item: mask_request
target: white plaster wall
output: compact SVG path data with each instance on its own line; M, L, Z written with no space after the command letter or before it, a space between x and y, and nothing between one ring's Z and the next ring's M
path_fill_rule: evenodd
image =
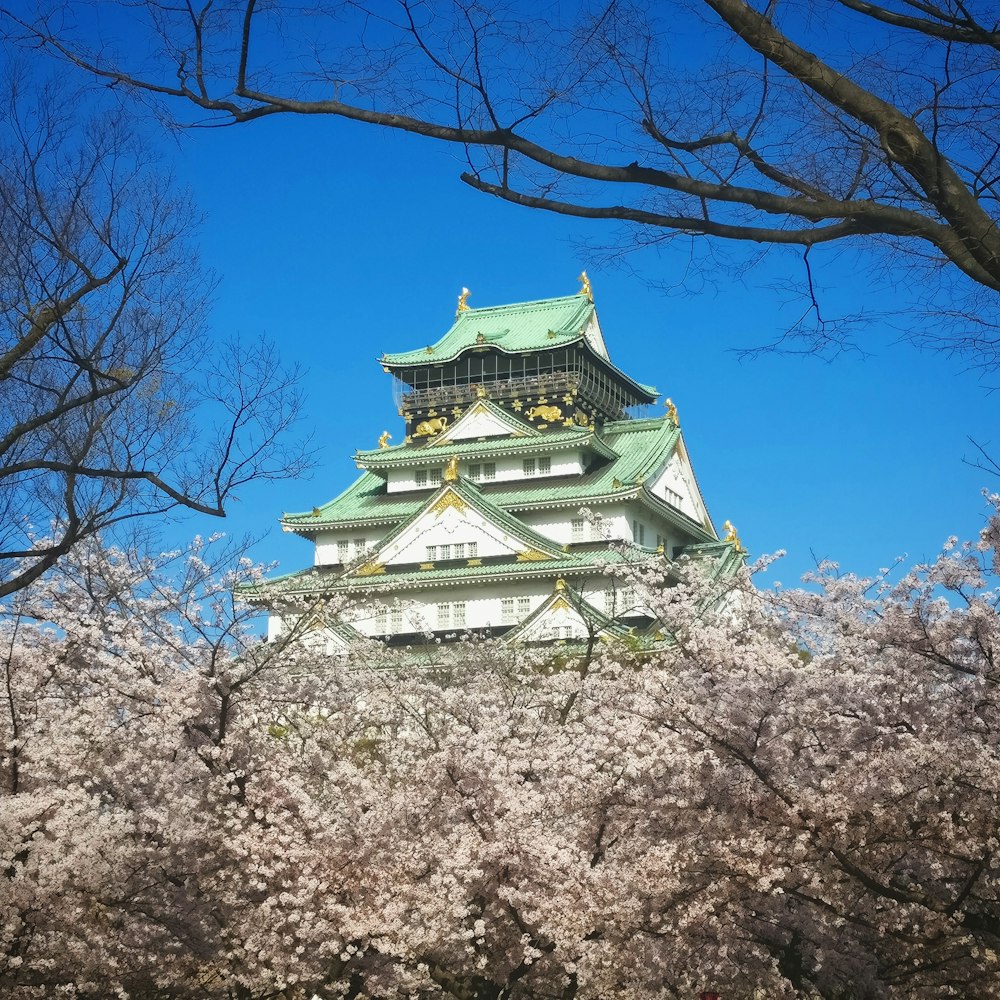
M630 508L623 504L599 504L587 509L600 516L599 523L586 523L584 527L584 541L632 541L632 532ZM581 516L579 512L582 507L570 506L551 509L535 509L517 512L516 516L537 531L561 545L572 543L572 520Z
M437 605L442 602L466 602L466 629L482 629L511 624L503 620L502 601L503 597L527 597L530 603L526 618L551 596L555 588L555 578L541 578L516 584L482 583L473 585L433 586L423 590L411 590L358 597L341 613L343 619L364 635L375 636L396 632L405 633L437 630ZM621 583L614 584L607 578L596 575L591 579L570 581L588 602L605 613L617 613L622 610ZM288 622L279 614L271 613L268 620L268 640L273 641L283 634ZM309 634L310 641L318 642L321 635L325 645L339 649L343 644L339 637L317 629L315 636ZM387 612L384 624L378 621L378 612L384 606ZM398 610L400 625L394 628L392 610Z
M531 613L552 593L554 580L524 581L521 586L482 583L476 585L433 587L419 591L406 591L371 599L372 605L384 600L387 606L396 606L402 611L404 622L401 632L417 631L425 628L431 631L437 630L437 605L442 602L464 602L466 615L465 629L482 629L503 624L501 598L524 596L529 598ZM367 616L354 619L351 624L365 635L383 634L372 608L360 612ZM384 631L392 632L390 614Z
M409 526L380 553L379 560L386 564L404 565L430 561L427 552L428 546L432 546L476 543L478 559L523 552L528 546L522 540L492 523L471 507L461 510L449 505L439 514L431 510L426 511L418 520Z
M314 565L329 565L341 563L339 542L347 541L347 562L352 562L374 548L389 529L363 529L319 532L316 536L314 559Z
M697 521L701 521L705 514L697 500L697 495L687 465L679 453L675 452L670 458L662 473L654 480L646 484L648 489L657 497L676 507ZM668 490L680 495L680 500L669 494Z
M484 485L494 482L522 481L527 482L560 476L580 475L584 472L581 453L577 448L550 453L551 471L545 475L525 476L521 457L506 456L464 460L459 465L460 474L467 477L470 464L482 465L492 461L496 466L495 478L491 480L474 480ZM417 485L415 475L417 468L408 468L388 470L387 483L387 492L391 493L418 490L430 491L439 484ZM424 469L442 471L447 463L442 460L423 467ZM539 455L523 457L534 457L537 463Z

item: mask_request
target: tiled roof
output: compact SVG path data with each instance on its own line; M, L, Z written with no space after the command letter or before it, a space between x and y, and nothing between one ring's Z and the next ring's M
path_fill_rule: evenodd
M417 569L395 572L368 576L342 576L339 567L313 567L272 578L261 584L242 588L242 593L251 598L256 595L271 598L278 596L329 591L359 590L404 589L409 585L421 588L438 583L465 584L502 579L518 580L526 578L572 576L603 572L607 566L632 561L637 557L633 552L624 553L615 549L607 549L600 552L563 553L561 557L540 561L521 562L514 560L475 566L456 566L422 570ZM658 558L655 554L644 552L644 558Z
M482 308L470 308L459 313L451 327L435 345L414 350L382 355L382 363L389 366L421 365L451 360L467 349L485 344L509 354L563 346L582 338L584 329L594 311L594 305L586 295L578 295Z
M355 459L363 468L375 468L425 465L436 461L445 462L454 455L462 458L487 457L496 454L523 453L544 453L550 450L563 450L573 447L586 447L594 449L609 458L615 457L598 435L586 428L577 427L551 431L533 436L501 437L458 441L434 444L435 439L424 445L403 445L380 449L372 449L356 452Z
M424 500L422 507L383 538L368 555L368 563L378 562L380 552L385 550L387 546L415 520L435 504L439 498L451 492L491 522L522 541L528 547L555 557L560 554L560 546L549 538L542 535L511 514L490 502L474 484L466 480L459 480L453 483L445 483ZM356 571L346 576L353 576Z
M594 304L586 295L577 295L481 308L470 308L457 314L451 327L435 344L413 350L395 353L384 353L380 360L386 368L418 367L452 361L465 351L489 347L510 355L563 347L582 341L596 361L615 373L641 397L650 402L658 396L657 389L637 382L612 363L607 356L595 351L584 335L588 324L595 312Z
M617 457L593 472L571 477L541 477L531 480L504 481L480 485L484 497L499 508L512 512L537 506L583 504L599 499L645 495L640 481L660 469L677 444L681 432L665 417L649 419L617 421L604 424L598 431L598 440ZM385 481L374 472L367 472L337 497L312 512L288 513L281 522L292 530L308 533L318 530L363 524L395 523L413 515L423 506L429 494L423 491L387 493ZM703 533L707 542L712 536L684 514L677 512L676 519L686 530ZM663 514L670 516L671 510L663 503ZM444 450L449 456L455 453L453 448Z

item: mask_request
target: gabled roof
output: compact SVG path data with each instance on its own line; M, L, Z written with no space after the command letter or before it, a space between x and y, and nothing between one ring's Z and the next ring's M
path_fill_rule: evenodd
M438 517L452 507L462 512L470 509L476 511L482 519L517 540L540 561L561 559L564 553L560 545L535 531L517 518L490 502L475 485L465 480L459 479L453 482L445 482L426 499L420 508L384 537L367 555L367 559L362 565L349 567L343 574L344 579L377 575L385 571L384 564L389 558L381 558L409 528L426 518Z
M425 366L453 361L465 352L493 349L509 355L515 355L579 344L602 366L613 372L641 399L651 403L658 395L656 388L638 383L611 362L606 352L594 305L587 295L581 293L576 295L480 308L469 308L459 312L450 328L435 344L413 350L383 354L380 360L386 370Z
M433 440L437 441L443 438L454 441L470 438L508 436L540 436L542 432L526 420L484 397L475 400L455 421Z
M609 634L621 637L629 634L629 628L616 621L590 603L576 590L560 578L553 593L521 623L504 636L505 642L514 642L531 641L531 633L535 632L543 620L562 610L573 613L597 634Z
M431 439L425 446L403 445L394 448L374 449L355 452L355 460L361 468L378 469L392 467L419 467L436 463L443 464L454 456L463 459L487 458L501 454L531 455L580 448L595 452L606 458L613 459L615 455L596 433L587 428L577 427L526 437L514 437L439 443L439 438Z
M247 601L272 600L285 596L328 594L350 591L376 591L384 589L393 592L410 589L421 590L437 585L462 585L558 577L577 578L605 575L611 565L635 562L634 552L623 553L613 548L599 551L561 553L557 558L540 561L497 561L474 565L457 566L366 575L346 575L334 567L310 567L278 576L259 583L241 587L241 593ZM647 558L662 558L655 553L645 552Z
M640 499L688 533L708 542L715 541L715 535L708 528L652 496L642 482L659 469L680 440L680 430L666 417L608 422L598 429L597 440L614 458L600 467L584 474L567 477L541 477L531 480L502 481L483 486L480 492L492 504L506 512L549 506L569 506L634 498ZM427 494L418 491L387 493L384 479L374 472L365 472L359 479L334 499L310 512L288 513L283 516L282 523L287 530L310 534L318 530L372 524L397 523L419 511L426 501ZM438 455L445 460L456 454L461 445L444 447ZM573 434L576 429L547 432L544 439L549 440L562 433ZM381 450L401 452L402 448Z
M418 365L453 360L466 350L486 346L511 354L565 346L583 338L584 330L594 311L594 305L586 295L577 295L481 308L469 308L458 313L452 326L434 345L404 352L384 354L381 359L383 364L390 367Z

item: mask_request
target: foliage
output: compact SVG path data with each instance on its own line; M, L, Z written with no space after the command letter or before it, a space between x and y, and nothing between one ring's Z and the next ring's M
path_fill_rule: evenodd
M1000 817L1000 590L1000 496L993 513L980 538L894 580L860 580L822 567L811 592L760 592L738 579L724 595L693 571L669 589L637 569L636 586L677 640L670 650L640 663L598 655L581 670L540 671L529 654L475 641L442 648L433 668L395 659L376 643L335 659L314 656L305 642L279 647L255 641L230 594L252 570L240 561L216 578L206 546L173 556L172 569L116 551L85 551L21 593L4 631L3 791L0 800L0 976L6 997L260 998L358 997L688 997L709 988L729 997L1000 997L1000 869L996 866Z

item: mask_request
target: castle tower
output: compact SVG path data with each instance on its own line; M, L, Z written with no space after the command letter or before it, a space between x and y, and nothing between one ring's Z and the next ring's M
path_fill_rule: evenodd
M355 453L361 476L337 497L310 511L283 515L283 529L309 538L315 545L314 567L269 581L258 597L272 608L270 635L279 636L309 608L315 637L332 653L359 634L409 646L474 631L515 642L572 641L595 635L653 635L656 624L613 570L624 561L674 560L685 554L713 557L730 569L743 558L736 536L720 542L698 488L672 402L659 417L636 417L634 411L656 402L657 390L635 381L611 363L585 274L579 295L484 308L469 308L464 290L452 325L435 344L381 357L382 369L393 377L399 414L405 423L404 441L393 446L386 431L375 448ZM326 597L356 598L332 620L318 611Z

